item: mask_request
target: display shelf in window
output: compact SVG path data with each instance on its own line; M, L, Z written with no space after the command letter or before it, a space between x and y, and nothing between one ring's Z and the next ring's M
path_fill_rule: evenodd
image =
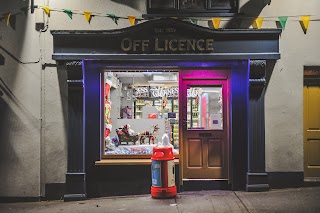
M141 119L142 117L142 113L144 105L145 106L153 106L154 102L154 100L149 98L141 98L137 99L134 103L134 119Z
M191 97L188 98L187 107L188 105L187 111L187 115L188 125L187 123L188 128L194 128L198 127L199 123L199 104L197 100L197 98Z

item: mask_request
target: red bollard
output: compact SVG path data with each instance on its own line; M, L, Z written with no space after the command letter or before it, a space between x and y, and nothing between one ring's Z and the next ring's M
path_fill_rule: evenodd
M174 156L173 151L171 146L162 146L153 148L153 153L151 158L152 162L151 167L152 177L151 196L154 198L167 198L176 197L177 191L175 184L175 171Z

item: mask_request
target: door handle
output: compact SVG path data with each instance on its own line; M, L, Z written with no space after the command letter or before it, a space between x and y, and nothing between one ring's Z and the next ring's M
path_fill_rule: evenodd
M186 127L188 125L186 124L190 122L185 119L182 120L182 125Z
M191 121L187 121L186 119L183 119L183 123L186 124L190 122Z

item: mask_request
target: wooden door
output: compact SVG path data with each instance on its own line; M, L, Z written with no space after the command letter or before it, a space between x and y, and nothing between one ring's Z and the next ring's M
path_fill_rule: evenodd
M305 178L320 178L320 86L305 86L304 89L304 174Z
M182 138L181 142L182 148L182 167L183 179L228 179L228 152L229 148L228 131L228 99L229 101L227 79L222 80L208 79L182 79L180 81L179 91L180 95L179 102L179 110L181 110L180 126Z

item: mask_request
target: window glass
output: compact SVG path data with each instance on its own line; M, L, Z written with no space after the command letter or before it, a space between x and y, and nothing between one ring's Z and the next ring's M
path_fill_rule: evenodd
M207 1L203 0L180 0L180 9L205 9L205 2Z
M175 4L176 0L149 0L149 7L151 8L166 9L170 9L175 8Z
M209 0L209 2L211 5L211 7L223 7L230 6L228 7L232 6L229 4L231 4L230 0Z
M174 147L174 154L179 154L179 145L178 88L178 72L166 71L161 72L155 71L145 71L133 72L121 71L111 72L104 73L104 151L103 155L133 155L152 154L152 149L160 141L164 133L168 134L171 143Z
M187 129L216 130L222 130L223 126L222 105L223 102L222 97L222 86L211 87L207 87L189 86L187 93Z

